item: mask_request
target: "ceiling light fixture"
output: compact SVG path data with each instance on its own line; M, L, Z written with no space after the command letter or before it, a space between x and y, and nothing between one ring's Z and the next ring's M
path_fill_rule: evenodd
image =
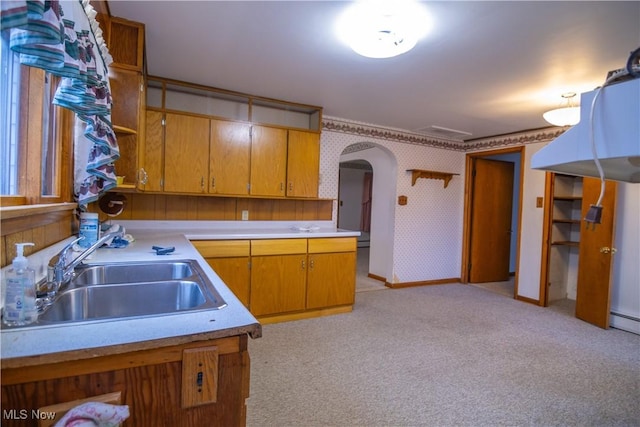
M349 7L340 17L337 24L337 30L339 37L357 53L363 56L371 58L389 58L405 53L412 49L416 44L431 28L431 21L425 9L418 2L409 0L361 0Z
M548 111L543 114L543 118L552 125L559 126L573 126L580 122L580 106L574 106L572 101L576 94L575 92L567 92L562 95L564 105L558 108Z

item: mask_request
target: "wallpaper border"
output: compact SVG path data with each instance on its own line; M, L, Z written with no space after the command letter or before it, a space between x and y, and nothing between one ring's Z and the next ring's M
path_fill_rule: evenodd
M435 138L399 129L390 128L339 118L324 116L322 122L322 130L382 139L409 144L425 146L463 152L489 149L499 147L518 146L526 144L550 141L565 132L566 128L554 127L518 132L510 134L484 138L465 142ZM366 143L360 143L358 147L351 147L352 151L358 151L371 147Z

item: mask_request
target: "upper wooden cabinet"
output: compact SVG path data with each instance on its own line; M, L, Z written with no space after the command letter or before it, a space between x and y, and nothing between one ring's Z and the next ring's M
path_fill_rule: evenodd
M250 178L250 162L251 148L250 125L245 123L211 119L210 124L210 143L209 170L210 174L209 187L209 194L245 195L248 193Z
M193 147L186 151L184 138L191 130L171 134L167 128L164 135L165 166L164 170L165 180L163 191L196 193L205 192L210 194L239 196L318 198L321 108L258 98L247 95L165 79L150 77L147 81L147 111L162 114L166 116L200 118L198 128L205 125L203 120L209 120L209 134L198 131L198 142L192 141ZM183 173L175 167L191 164L200 168L201 156L205 156L203 146L208 146L208 174L201 172L199 184L205 175L205 188L188 188L192 170L184 172L182 189L169 185L170 175ZM185 160L176 164L175 155ZM148 129L150 136L157 134ZM170 162L172 169L167 169Z
M144 113L146 100L144 79L143 74L144 24L113 17L110 18L99 14L98 18L101 24L113 62L109 66L109 78L112 100L111 120L116 134L120 151L120 159L115 163L116 175L124 177L124 184L119 188L134 188L139 184L139 165L142 161L141 141L144 141L145 121Z
M182 193L204 193L208 192L209 172L209 120L205 118L169 113L165 117L164 177L164 191Z
M262 126L254 126L252 130L251 153L251 189L250 194L252 195L281 197L285 195L285 189L287 153L287 130Z
M286 195L290 197L308 197L313 198L318 197L319 173L320 143L319 134L315 133L293 130L288 130L287 180L287 186Z
M108 30L106 32L107 45L110 53L113 59L113 65L134 70L141 72L143 71L144 51L144 42L145 28L144 24L112 16L109 20Z

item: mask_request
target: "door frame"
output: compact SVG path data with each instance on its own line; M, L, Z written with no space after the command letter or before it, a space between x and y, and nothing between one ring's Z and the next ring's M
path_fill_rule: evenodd
M523 194L524 174L525 168L523 163L525 148L524 146L513 147L472 153L466 153L465 166L465 179L464 202L463 227L461 274L461 283L469 283L469 270L468 266L470 261L471 243L471 220L472 216L473 180L472 172L473 168L473 163L476 158L484 158L503 154L518 153L520 157L519 200L512 202L517 203L518 209L518 219L516 245L515 279L514 282L514 298L517 298L518 286L518 276L520 261L520 250Z

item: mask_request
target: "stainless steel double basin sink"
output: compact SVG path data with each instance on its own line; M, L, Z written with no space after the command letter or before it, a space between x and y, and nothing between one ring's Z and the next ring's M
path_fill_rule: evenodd
M227 305L195 260L173 260L168 262L162 261L153 261L84 265L77 267L72 281L59 293L54 302L39 315L37 323L42 325L84 321L165 315L200 310L221 309Z

